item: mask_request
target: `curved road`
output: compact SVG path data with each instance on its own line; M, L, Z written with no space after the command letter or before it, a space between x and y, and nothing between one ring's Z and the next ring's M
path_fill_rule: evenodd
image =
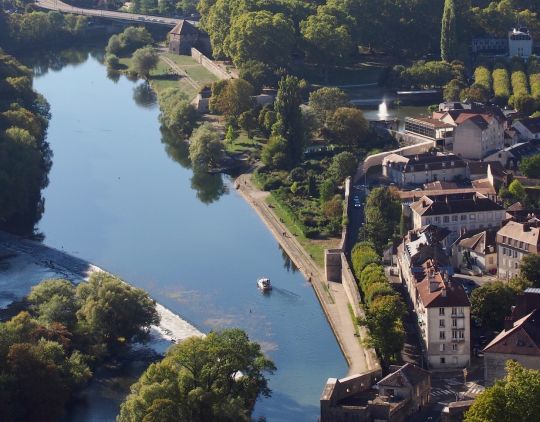
M122 12L94 9L85 9L69 5L58 0L36 0L36 6L40 7L44 9L87 16L90 16L106 18L118 20L131 21L142 23L149 23L173 27L183 20L179 19L164 17L136 14Z

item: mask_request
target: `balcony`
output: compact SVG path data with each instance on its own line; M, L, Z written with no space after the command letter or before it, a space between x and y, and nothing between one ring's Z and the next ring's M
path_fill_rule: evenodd
M451 317L454 318L465 318L465 313L458 313L454 314L451 314Z

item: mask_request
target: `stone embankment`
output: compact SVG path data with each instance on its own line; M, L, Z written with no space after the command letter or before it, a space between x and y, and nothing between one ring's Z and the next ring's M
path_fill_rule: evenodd
M18 258L14 265L20 265L21 271L25 269L43 274L48 278L52 276L65 278L75 283L88 278L93 272L107 272L102 269L82 259L70 255L64 252L31 240L21 238L4 232L0 232L0 250L5 255L9 253ZM196 328L165 307L158 303L156 307L160 318L160 324L152 327L152 331L157 332L161 338L173 342L178 342L192 336L201 336L205 335ZM22 292L16 285L10 290L9 280L1 280L0 289L2 294L9 295L15 300L30 292ZM15 267L12 272L17 273L19 268ZM9 278L11 274L1 278ZM37 278L36 282L40 282L40 277Z
M366 335L361 329L359 338L349 310L350 301L342 283L327 280L323 272L299 243L295 237L281 221L268 205L265 200L269 193L260 190L254 186L251 180L251 174L245 174L238 177L235 183L238 191L253 208L273 234L276 239L302 273L311 283L318 299L343 353L349 365L349 374L361 373L379 367L378 363L371 350L363 346L361 340Z

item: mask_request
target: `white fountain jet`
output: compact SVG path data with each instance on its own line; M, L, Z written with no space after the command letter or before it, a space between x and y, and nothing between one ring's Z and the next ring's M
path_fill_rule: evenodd
M378 110L378 115L379 120L385 120L389 117L388 108L386 103L384 99L383 100L380 105L379 103Z

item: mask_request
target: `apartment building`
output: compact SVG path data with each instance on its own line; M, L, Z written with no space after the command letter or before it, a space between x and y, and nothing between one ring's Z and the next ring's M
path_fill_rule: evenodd
M448 240L449 243L453 243L458 237L461 232L486 228L496 228L500 227L502 222L505 218L506 211L503 207L484 195L474 192L467 193L447 194L424 196L419 200L410 204L412 223L415 229L432 224L449 230L450 234Z
M540 253L540 223L537 221L526 222L508 221L497 233L496 241L497 245L498 272L499 278L510 278L518 274L520 263L524 256L531 253Z

